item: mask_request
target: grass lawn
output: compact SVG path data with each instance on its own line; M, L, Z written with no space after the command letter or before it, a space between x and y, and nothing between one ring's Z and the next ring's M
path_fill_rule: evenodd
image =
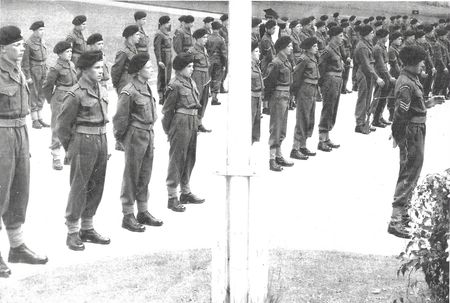
M211 254L210 250L192 250L179 252L165 252L148 255L115 259L89 264L85 264L48 270L43 267L41 274L18 280L8 279L0 280L0 302L139 302L194 302L199 303L210 302ZM282 302L340 303L383 302L391 302L405 293L406 279L395 277L399 261L392 257L361 255L337 252L280 250L274 250L271 254L271 276L270 281L272 293L280 298ZM421 274L415 277L422 281Z

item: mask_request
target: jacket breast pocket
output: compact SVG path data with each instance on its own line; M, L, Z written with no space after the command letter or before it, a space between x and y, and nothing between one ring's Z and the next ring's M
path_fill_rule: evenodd
M135 107L136 111L140 116L141 114L143 118L146 122L150 122L150 103L151 101L143 97L140 97L135 100Z
M81 105L81 109L84 114L83 115L87 117L93 117L95 114L95 112L99 105L97 100L93 98L83 98L80 103Z
M183 45L192 45L192 40L191 36L187 35L183 35Z
M17 97L18 92L19 88L17 85L11 85L13 86L8 86L0 87L0 109L4 109L6 111L17 109L20 105L20 103Z
M290 82L291 72L287 67L284 67L280 69L280 79L279 77L280 82L287 83L289 83Z
M180 101L182 105L187 108L193 108L194 103L195 104L194 100L192 96L192 93L186 90L184 90L179 92L180 97Z

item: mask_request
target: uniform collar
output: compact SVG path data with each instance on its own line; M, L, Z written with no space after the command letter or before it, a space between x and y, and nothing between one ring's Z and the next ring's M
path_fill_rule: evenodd
M160 29L159 28L159 32L165 36L169 37L170 36L169 33L166 33Z
M190 78L188 78L179 74L177 74L176 77L184 86L191 87L191 85Z
M316 56L309 53L305 52L305 56L307 57L312 61L316 63L317 63L317 58Z
M189 35L190 37L192 34L190 28L189 30L185 28L180 29L185 33Z
M83 37L83 33L80 31L74 28L73 31L73 32L76 36Z
M141 82L137 76L136 76L132 78L132 82L135 87L141 94L150 96L150 92L148 88L148 82Z
M422 88L422 86L419 80L419 76L415 74L408 70L408 68L403 68L401 72L401 74L405 75L406 76L413 81L421 88Z
M102 97L102 93L101 92L100 87L97 82L95 82L82 75L78 82L80 88L87 90L87 93L93 97L99 99ZM96 92L97 90L98 92L98 93Z
M206 50L205 47L201 46L197 43L194 43L193 48L203 53L205 53Z
M338 51L340 46L341 45L339 45L336 43L330 40L331 41L327 44L329 45L331 49L337 53L339 53L339 51Z
M42 39L34 35L31 35L29 39L30 42L31 40L31 42L36 44L40 44L42 43Z
M288 61L288 57L284 54L285 53L279 52L277 55L284 64L286 61Z
M57 60L57 64L58 64L64 67L65 68L69 68L70 66L70 65L69 61L61 60L63 59L58 58Z
M125 39L125 44L126 48L129 48L132 52L137 54L137 51L136 46L130 43L126 40Z
M18 66L13 64L6 60L2 57L0 57L0 69L3 70L9 74L12 79L19 83L20 83L20 75Z

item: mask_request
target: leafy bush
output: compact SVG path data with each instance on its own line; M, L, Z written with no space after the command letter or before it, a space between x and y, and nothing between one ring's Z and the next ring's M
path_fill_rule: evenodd
M411 277L411 273L420 269L424 274L426 282L429 288L431 300L436 303L449 302L449 251L448 247L449 235L449 211L450 189L450 168L443 173L428 175L423 182L416 187L408 213L411 219L409 230L412 237L408 243L405 249L401 254L402 263L397 273L404 275L408 273ZM414 284L407 285L415 292Z

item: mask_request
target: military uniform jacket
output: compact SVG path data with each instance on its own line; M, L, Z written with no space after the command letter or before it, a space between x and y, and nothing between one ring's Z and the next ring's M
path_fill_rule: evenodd
M426 52L427 56L425 60L425 64L427 69L430 69L434 68L434 62L433 64L432 54L433 52L431 44L427 41L422 43L417 42L417 45L423 49Z
M391 77L390 76L387 66L387 64L389 60L387 51L385 45L381 43L377 43L373 49L373 54L375 62L374 63L375 70L379 77L383 79L387 79Z
M97 83L90 80L83 76L79 80L65 96L63 105L60 113L57 119L56 131L61 142L65 150L67 150L73 133L73 128L79 125L85 126L98 127L105 126L105 124L109 122L107 112L108 102L106 89Z
M438 38L436 41L434 51L434 55L435 65L437 69L441 71L448 67L449 61L449 53L445 43L442 38Z
M332 42L330 42L326 47L322 54L320 55L319 60L319 70L321 77L325 76L327 72L339 73L343 73L344 67L340 46Z
M177 54L181 53L182 52L186 52L191 48L193 44L193 40L191 31L183 28L182 28L175 30L175 34L173 40L173 46L176 53Z
M129 126L131 125L141 129L150 130L157 119L156 106L155 100L153 97L149 84L141 82L137 77L133 77L130 83L125 86L119 96L118 101L116 114L113 118L114 131L114 135L117 140L121 142Z
M262 92L264 89L264 85L261 71L259 67L259 62L256 60L252 60L251 69L251 88L252 92Z
M103 71L102 82L104 82L108 81L111 77L109 68L107 64L106 56L103 52L103 60L104 62L103 67Z
M260 44L260 48L261 56L260 54L261 60L260 58L261 64L261 69L263 73L264 77L266 75L266 71L268 64L272 61L276 54L275 48L271 36L266 33L262 38Z
M22 118L29 114L29 105L28 101L29 93L29 89L23 73L15 66L1 57L0 58L0 119L13 119Z
M251 35L251 39L252 43L255 42L259 44L261 40L261 38L259 34L260 33L256 33L252 32Z
M206 47L210 60L211 63L217 63L221 64L226 65L226 64L228 60L227 55L227 46L224 38L217 33L212 33L208 38L207 42L205 47Z
M323 52L327 44L327 41L326 34L320 31L317 31L316 33L316 37L318 41L317 46L318 44L319 55Z
M355 63L359 65L358 69L361 68L362 73L367 77L371 77L378 78L374 68L373 47L371 43L365 39L361 39L358 43L355 49L354 55L354 59Z
M303 50L300 47L301 42L300 39L299 35L292 31L291 34L290 39L291 37L293 48L293 53L296 54L302 53Z
M343 40L343 42L341 46L343 55L343 59L352 58L353 56L352 49L351 40L348 34L344 31Z
M77 72L74 63L71 61L64 61L58 58L54 67L51 67L48 73L43 85L43 90L46 98L49 102L51 100L52 96L55 92L55 88L64 91L69 91L72 86L75 85L78 79L77 76Z
M315 55L311 55L307 53L305 53L300 56L299 61L295 67L293 73L293 82L291 91L293 95L297 95L297 93L305 79L308 79L307 82L310 83L316 82L317 83L320 77L319 69L317 57Z
M165 33L160 30L155 34L154 43L154 51L157 63L158 62L163 62L163 63L168 60L171 61L172 53L172 39L169 35Z
M76 54L80 54L85 51L87 50L87 44L82 32L73 29L73 31L66 36L66 41L70 43L72 46L72 52Z
M199 93L196 87L195 83L191 78L187 78L180 75L176 75L176 76L169 84L167 88L166 97L162 111L164 116L162 120L163 128L166 134L168 134L171 124L173 118L175 114L178 109L200 109L201 105L199 101Z
M188 50L188 53L192 54L194 59L194 70L199 70L203 71L208 72L209 66L210 66L208 54L206 48L201 46L197 43Z
M42 40L36 37L32 36L25 42L25 50L23 55L22 64L22 70L27 80L31 78L31 69L35 66L40 66L45 65L47 57L47 48Z
M290 88L292 84L293 78L293 68L291 64L289 59L282 53L278 53L277 55L269 65L267 69L267 76L264 83L265 89L265 96L270 97L273 91L278 89L282 89L282 87L286 87Z
M299 34L299 37L301 42L305 40L305 39L309 37L313 37L313 34L311 32L304 28L302 28Z
M397 79L400 73L401 68L402 64L400 59L399 56L400 49L397 47L393 45L392 44L389 48L388 53L388 58L390 66L390 75Z
M224 39L227 46L228 44L228 28L223 26L219 31L220 37L221 35Z
M125 40L125 47L117 52L116 55L115 62L111 69L111 75L113 86L117 88L118 87L126 85L128 80L128 69L129 63L132 57L137 54L137 50L135 46L130 44Z
M139 31L140 37L138 43L136 44L136 48L138 52L148 52L149 48L150 39L148 35L145 32L143 28L144 27L139 27Z

